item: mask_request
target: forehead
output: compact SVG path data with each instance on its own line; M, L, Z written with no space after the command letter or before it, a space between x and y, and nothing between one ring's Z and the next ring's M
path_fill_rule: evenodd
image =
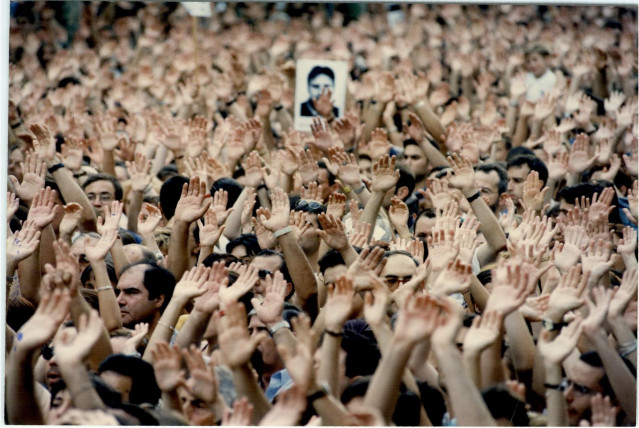
M413 275L416 271L417 268L412 258L406 255L402 254L395 254L388 257L387 262L382 275L385 276L391 275L400 276Z
M146 288L144 286L144 273L146 270L146 265L139 265L131 268L124 272L119 279L117 287L119 290L135 288L145 292Z
M310 80L310 84L313 85L333 85L333 80L327 75L323 74L319 74Z
M594 390L598 391L602 390L600 382L605 373L603 369L598 367L594 367L580 360L575 360L574 362L566 364L566 373L568 378L574 382Z
M324 273L324 281L326 284L335 282L348 271L346 265L338 265L326 269Z
M499 175L496 171L492 170L487 173L483 171L475 171L475 181L479 187L484 187L496 189L498 188L499 179Z
M115 193L115 189L112 182L107 180L101 180L91 183L85 187L85 193L95 193L97 194L105 192L111 193Z
M530 173L530 169L528 165L526 164L516 166L512 166L508 168L508 174L509 178L525 178Z
M419 147L413 144L410 144L405 147L404 152L405 155L411 155L409 156L418 155L423 156L424 154L423 150Z
M278 270L281 266L281 258L276 255L270 255L268 256L257 256L251 261L250 266L257 269L268 270L272 272Z

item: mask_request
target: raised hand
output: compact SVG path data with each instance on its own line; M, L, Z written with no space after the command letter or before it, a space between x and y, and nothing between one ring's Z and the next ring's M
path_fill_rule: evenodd
M331 135L329 126L325 119L317 117L314 117L311 126L311 132L314 138L312 145L321 151L325 153L334 145Z
M51 189L49 186L44 189L41 189L34 197L27 217L27 221L31 220L35 228L42 230L53 221L58 210L57 206L55 203L56 191Z
M19 207L19 202L20 202L19 198L16 198L14 193L8 192L7 193L7 223L9 223L17 211Z
M144 203L138 217L138 232L143 236L148 235L152 235L162 219L162 215L160 209L153 205L148 203Z
M144 192L150 184L153 177L150 174L151 166L151 162L147 160L145 155L141 153L136 153L134 162L126 161L126 166L130 176L131 189L134 191Z
M454 152L453 155L448 157L448 161L450 164L453 171L453 176L449 178L449 182L452 186L461 190L467 190L475 188L474 179L474 172L472 164L468 158L459 156Z
M185 183L182 189L182 193L175 210L175 220L189 224L203 216L208 209L211 203L210 198L207 198L207 194L206 183L200 181L199 177L190 178L190 183Z
M637 281L637 268L633 268L627 270L624 272L620 286L615 290L608 309L608 317L611 319L622 316L631 300L636 293L638 284Z
M330 214L336 218L340 219L344 216L346 208L346 197L339 193L329 194L326 212L327 215Z
M176 390L180 386L186 386L185 372L181 368L182 357L179 348L175 345L170 346L166 343L162 342L157 342L155 348L151 350L153 368L156 374L156 379L159 389L165 392L171 392Z
M580 174L591 167L592 167L598 156L596 153L593 157L589 157L589 149L590 143L587 135L582 133L582 134L577 135L571 149L568 164L568 171L572 174Z
M389 157L389 155L384 155L373 165L372 174L372 187L374 191L386 192L396 185L400 176L399 170L395 170L396 156Z
M454 230L433 229L432 236L428 238L428 242L429 254L428 258L430 261L432 271L437 274L445 269L451 261L453 261L457 256L459 252L459 245L454 243Z
M408 297L400 310L395 329L393 340L414 344L418 342L429 338L438 326L440 308L437 300L429 295L414 296Z
M585 254L582 254L582 260L584 273L590 273L590 280L593 284L599 281L609 270L613 264L613 260L611 259L612 249L612 244L601 239L596 241L591 239Z
M194 397L198 398L207 403L214 403L217 399L217 381L213 364L206 364L201 352L194 343L187 349L182 349L182 354L189 372L190 377L186 383L186 387Z
M342 276L333 284L329 284L328 289L328 295L326 303L324 307L325 313L325 321L326 329L331 332L337 333L341 332L345 323L349 318L353 310L354 304L354 291L352 281L346 276Z
M73 233L78 227L80 221L82 217L83 210L82 206L76 203L71 202L63 206L64 211L64 215L60 223L59 228L60 236L66 236L70 238Z
M29 126L29 128L35 137L34 144L34 150L46 161L53 161L55 157L56 151L55 138L47 126L42 123L36 123Z
M309 149L305 151L301 151L298 155L299 168L298 169L301 177L302 183L306 183L317 180L319 176L319 168L311 153Z
M213 207L210 207L206 212L204 216L204 224L199 218L197 221L199 228L200 245L206 247L213 247L219 239L225 228L225 225L219 226L216 213Z
M284 302L286 295L287 285L282 273L278 271L272 275L267 275L265 279L265 286L264 301L252 297L251 302L255 310L259 320L266 325L277 323L282 319L282 313L284 306Z
M351 153L350 155L346 154L343 148L337 147L333 147L328 150L331 163L337 166L337 170L335 174L343 183L353 188L358 187L362 181L358 165L354 155Z
M497 311L487 311L484 315L475 317L469 330L465 336L463 346L464 354L480 355L482 351L489 347L500 337L503 318L502 313Z
M563 328L558 336L552 341L550 341L550 332L544 329L539 337L537 344L540 353L544 359L544 363L547 367L558 366L563 362L576 346L582 331L582 320L579 313L574 320L567 326Z
M317 231L319 237L330 247L339 251L347 249L349 243L344 224L340 219L331 214L324 214L322 213L318 215L318 220L322 228Z
M259 426L295 426L299 424L303 413L307 406L307 402L305 394L303 390L296 386L290 388L279 393L277 397L277 401L265 416L261 420ZM236 425L249 425L250 419L244 423Z
M14 175L9 175L10 180L13 184L17 196L24 202L29 203L33 200L35 196L40 190L44 188L47 170L46 163L41 161L41 159L38 153L27 154L24 162L21 163L21 167L23 171L23 178L21 184Z
M261 160L257 151L252 151L246 158L244 162L242 162L242 167L245 172L245 177L247 185L254 187L258 187L263 181L263 174Z
M86 257L91 262L96 262L103 261L106 256L118 239L118 231L113 229L106 229L101 236L99 241L93 246L90 245L91 240L87 237L84 242Z
M375 327L381 325L387 317L387 309L390 298L388 291L385 287L377 287L365 295L364 304L364 316L367 322L371 327Z
M545 314L548 308L548 302L550 297L549 293L544 295L536 296L527 298L524 303L519 309L522 315L529 321L533 321L537 322L542 321Z
M567 273L563 275L558 286L551 292L548 304L548 309L545 315L555 322L561 321L566 312L579 308L584 304L583 294L587 284L589 275L587 272L581 277L581 265L579 264L570 269Z
M307 187L303 187L300 191L300 198L304 200L314 201L316 202L323 203L323 197L322 199L323 190L322 185L318 185L318 183L314 181L307 183Z
M455 231L454 240L455 244L459 246L459 253L457 257L465 264L469 264L472 262L472 258L476 250L480 244L479 238L477 233L481 223L473 216L469 216Z
M118 142L118 138L116 133L117 121L118 119L114 116L104 116L100 118L95 120L95 130L103 150L109 151L115 149Z
M105 217L103 220L101 216L98 217L97 225L98 233L103 234L108 230L118 230L121 217L123 210L123 203L118 201L113 201L110 206L105 204L104 211Z
M488 301L487 307L486 311L491 310L499 311L504 317L508 315L519 308L530 294L534 288L536 283L529 280L529 273L519 265L502 265L492 271L493 285L493 291Z
M282 190L278 188L271 195L271 199L272 207L270 213L270 217L268 218L263 214L259 216L261 224L266 228L272 232L275 232L285 227L289 224L290 206L289 199L286 193Z
M124 343L120 349L119 353L130 355L136 353L139 345L148 333L149 329L149 324L142 322L135 325L133 334Z
M27 352L34 351L49 341L54 335L63 321L69 313L69 308L71 301L71 297L68 290L57 288L51 293L42 293L39 304L35 312L29 319L17 332L17 343L12 352Z
M296 386L303 391L307 391L312 383L314 383L314 371L315 333L311 328L309 316L303 314L293 319L291 323L297 340L295 347L295 352L293 353L286 347L282 345L278 345L277 349L288 371Z
M587 198L582 197L581 204L579 204L580 208L588 208L588 217L589 221L594 222L602 215L607 216L614 210L615 206L611 206L615 192L614 188L608 187L602 191L600 197L597 192L593 195L592 202Z
M408 225L409 211L407 206L400 198L394 197L391 200L391 205L389 208L389 214L390 220L392 225L395 229L400 235L406 235L410 233L408 229Z
M582 419L579 424L580 427L608 427L616 425L616 419L619 407L612 405L609 395L604 398L598 393L591 397L591 417L590 421L584 420Z
M371 250L367 247L361 252L355 262L348 267L347 274L348 278L353 282L353 288L357 291L370 290L373 286L379 282L379 278L387 260L383 258L384 251L381 247L376 247Z
M27 221L23 224L22 229L12 234L8 228L6 251L6 256L7 266L11 266L16 267L19 262L29 257L38 248L40 241L40 231L35 228L32 222Z
M205 283L209 274L210 268L206 268L202 264L184 273L182 279L177 283L173 292L172 300L180 301L186 304L194 298L200 296L206 292Z
M225 283L220 285L219 294L220 299L223 309L237 302L240 298L253 289L259 278L257 270L247 266L243 266L238 271L239 275L236 281L228 288Z
M331 100L332 93L329 88L325 88L322 92L320 96L316 99L311 100L314 108L319 114L325 118L331 118L333 111L333 104Z
M522 199L522 204L525 210L532 209L535 211L540 211L543 206L545 196L549 189L548 187L544 187L543 183L539 178L539 173L536 171L531 171L527 177L526 181L524 183Z
M248 363L257 346L263 339L267 337L267 333L262 331L252 336L249 336L246 313L243 303L234 302L226 305L224 317L218 313L214 316L219 328L218 342L225 362L231 369L236 368Z
M235 400L232 411L225 407L221 424L223 426L248 426L250 425L254 407L252 403L249 402L248 397L244 396Z
M368 242L368 238L371 232L372 226L370 223L355 223L354 227L348 235L348 239L350 244L355 247L362 247L366 246Z
M590 298L585 299L588 307L588 315L582 322L583 333L590 338L594 338L599 333L606 318L609 306L611 302L613 291L602 286L592 288L592 295L594 299L594 303Z
M90 315L84 314L80 315L79 322L77 326L77 335L68 330L63 330L54 342L56 360L61 368L65 367L71 370L75 370L89 355L92 349L99 338L105 327L96 310L91 310Z
M456 293L466 293L469 289L472 277L472 270L470 265L463 263L458 259L454 261L450 261L446 269L439 274L432 287L431 293L435 295L448 295Z
M219 290L223 287L227 286L229 281L228 276L228 271L223 261L217 261L212 265L204 284L205 290L203 294L197 297L194 302L194 309L204 313L211 314L220 306Z

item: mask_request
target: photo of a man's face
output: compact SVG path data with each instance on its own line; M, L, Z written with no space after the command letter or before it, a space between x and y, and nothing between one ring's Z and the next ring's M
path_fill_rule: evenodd
M334 76L332 70L328 68L324 67L315 67L309 75L308 84L308 88L309 94L311 99L317 100L322 93L324 91L328 89L332 92L334 92ZM313 76L314 72L320 74L316 74Z
M344 104L346 81L348 74L346 63L338 61L299 60L296 76L296 130L308 130L313 118L318 116L338 118L341 114ZM319 99L323 96L328 97L329 103L324 99Z

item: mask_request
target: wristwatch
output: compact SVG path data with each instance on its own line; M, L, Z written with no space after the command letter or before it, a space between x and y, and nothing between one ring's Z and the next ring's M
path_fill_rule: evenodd
M331 394L327 383L326 382L322 382L318 385L320 389L316 391L312 392L307 395L307 400L309 405L311 404L318 399L325 397Z
M563 322L555 323L550 320L546 319L542 320L542 327L549 331L558 331L562 329L563 327L567 325L567 323Z
M287 321L283 320L282 320L269 328L269 332L271 336L274 336L277 331L283 328L285 328L290 329L290 325Z

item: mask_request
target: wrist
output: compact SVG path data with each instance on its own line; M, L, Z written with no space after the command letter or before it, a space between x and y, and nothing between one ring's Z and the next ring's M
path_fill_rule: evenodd
M474 196L476 193L480 193L479 192L474 186L472 187L464 188L460 189L460 190L466 199L467 198Z
M549 309L547 310L544 318L550 321L555 324L560 323L563 321L564 313L563 311L555 309Z

